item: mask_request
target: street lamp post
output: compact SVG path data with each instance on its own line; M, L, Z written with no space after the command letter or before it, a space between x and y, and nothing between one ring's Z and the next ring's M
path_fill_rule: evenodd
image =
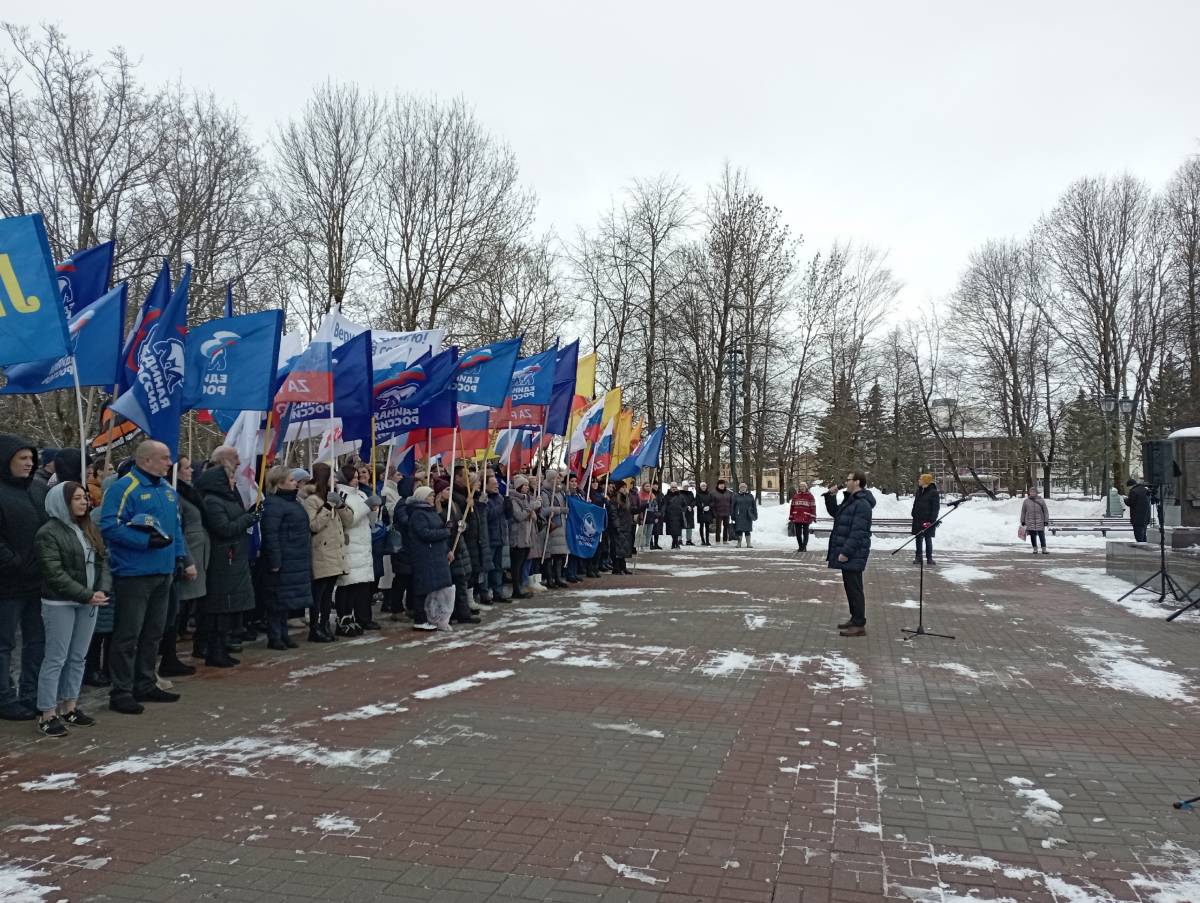
M730 467L731 485L735 488L738 484L736 465L737 431L737 397L740 387L738 383L741 373L742 350L735 345L728 350L730 381Z
M1106 514L1111 515L1108 498L1109 494L1108 489L1112 479L1111 474L1111 448L1109 440L1109 415L1116 409L1117 401L1115 396L1107 392L1100 397L1098 402L1102 415L1103 439L1103 453L1100 463L1100 477L1098 487L1106 506Z

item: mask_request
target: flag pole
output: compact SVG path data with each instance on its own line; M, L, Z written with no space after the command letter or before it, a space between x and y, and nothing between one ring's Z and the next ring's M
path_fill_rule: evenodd
M267 415L267 419L260 462L258 483L257 484L259 499L260 503L264 496L265 479L267 467L267 462L271 439L271 431L273 410L269 410Z
M427 429L427 442L426 446L427 460L427 474L426 485L432 488L432 465L433 461L432 444L432 428Z
M452 439L450 475L450 489L453 496L453 487L455 459L457 448L457 438L458 426L456 421L452 434ZM452 508L452 496L450 502L447 506L447 514L446 521L449 525Z
M376 457L377 449L376 426L376 417L372 414L371 423L371 453L372 493L374 493L378 485L377 462ZM385 480L387 476L385 467Z
M80 437L79 442L81 454L81 473L84 487L87 488L87 456L86 423L84 415L81 390L78 373L78 367L74 354L71 355L71 362Z

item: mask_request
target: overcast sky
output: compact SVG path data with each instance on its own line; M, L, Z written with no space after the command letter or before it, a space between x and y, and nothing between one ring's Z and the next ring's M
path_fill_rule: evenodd
M888 248L908 306L949 293L970 250L990 237L1022 236L1074 177L1129 170L1159 188L1187 154L1200 150L1200 77L1196 72L1200 6L1195 0L967 3L864 0L854 3L613 2L601 3L460 0L454 3L209 1L196 4L79 0L43 4L0 0L0 16L35 25L50 12L76 47L100 51L123 43L151 83L177 78L234 102L264 141L275 124L300 111L312 86L331 76L379 90L465 96L485 123L514 147L526 182L540 197L539 225L569 237L633 177L676 172L699 198L726 159L741 168L805 239L806 254L841 238Z

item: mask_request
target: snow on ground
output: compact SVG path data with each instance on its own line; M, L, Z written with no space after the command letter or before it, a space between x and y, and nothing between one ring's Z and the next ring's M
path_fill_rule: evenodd
M999 547L1025 552L1029 543L1017 538L1022 498L998 500L972 498L945 518L934 539L935 551L994 551ZM787 535L788 504L773 504L765 500L759 507L759 519L755 525L753 539L755 548L796 550L796 539ZM1104 512L1104 501L1055 500L1046 500L1052 519L1101 517ZM912 496L897 498L893 495L884 495L872 489L876 499L873 516L876 520L898 518L911 521ZM1106 541L1100 533L1047 535L1048 546L1052 549L1103 549ZM877 533L872 538L872 549L892 550L911 537L905 535L885 535ZM814 527L828 529L832 524L819 495L817 499L818 518ZM809 551L827 549L827 536L812 536Z
M1026 801L1025 818L1036 824L1044 825L1061 824L1062 820L1060 814L1063 808L1062 804L1052 798L1046 790L1034 786L1032 781L1019 777L1011 777L1006 779L1006 783L1015 788L1017 796Z
M41 885L34 883L29 879L47 877L48 872L24 868L16 865L0 862L0 900L16 903L35 903L43 900L53 891L58 890L58 886Z
M1053 569L1045 572L1050 576L1067 582L1089 591L1137 616L1158 619L1164 617L1163 609L1154 604L1158 597L1158 593L1150 590L1140 590L1123 599L1121 598L1136 586L1117 577L1107 575L1102 567L1096 568L1077 568Z
M414 698L421 699L428 699L441 698L468 690L481 685L486 681L509 677L513 676L515 672L511 670L500 670L498 671L481 671L469 676L444 684L424 689L413 693Z
M1190 683L1181 675L1165 669L1172 663L1148 655L1148 649L1136 640L1123 635L1083 628L1071 628L1092 650L1091 654L1081 655L1079 659L1093 674L1097 683L1110 688L1153 698L1190 703L1195 702Z
M940 567L935 571L943 578L963 586L967 586L974 582L991 579L995 576L992 572L969 565L961 564L957 564L946 567Z

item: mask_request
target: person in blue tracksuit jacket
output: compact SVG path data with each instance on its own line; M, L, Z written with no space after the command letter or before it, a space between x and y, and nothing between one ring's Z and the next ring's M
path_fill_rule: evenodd
M841 636L862 636L866 634L865 604L863 578L870 552L871 540L872 513L876 500L867 487L867 476L859 470L847 474L842 503L837 504L837 486L831 487L824 495L827 512L835 519L828 543L827 561L828 567L841 570L850 613L850 620L838 625Z
M114 593L118 601L110 654L111 687L109 709L124 714L141 714L144 702L175 702L180 695L162 690L156 684L155 667L160 640L164 631L172 583L177 572L189 579L195 579L195 567L186 565L187 553L177 496L167 478L172 463L170 451L165 444L148 439L137 447L134 467L110 486L103 499L100 527L109 550Z

